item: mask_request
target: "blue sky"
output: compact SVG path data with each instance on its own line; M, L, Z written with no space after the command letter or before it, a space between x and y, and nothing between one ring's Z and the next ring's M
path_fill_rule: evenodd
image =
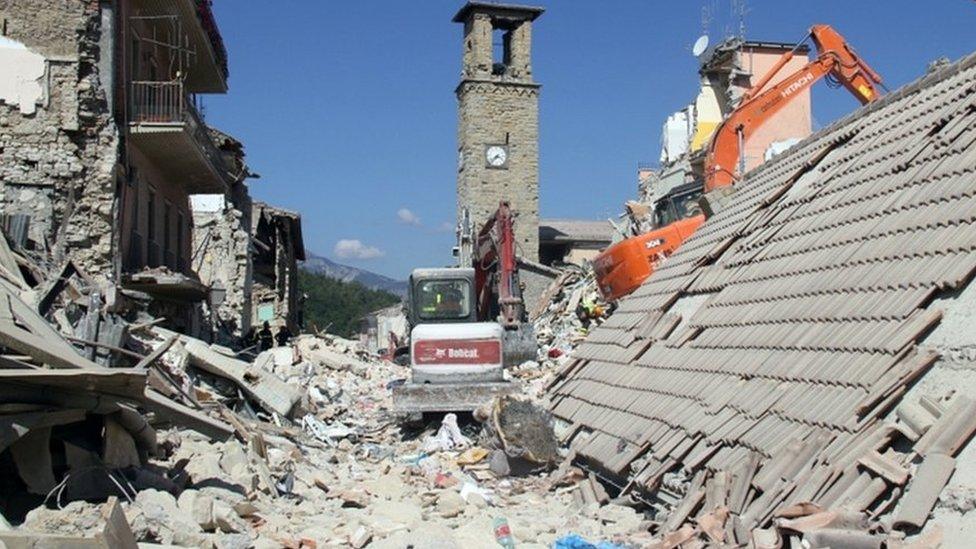
M293 0L285 2L214 0L214 8L230 57L230 93L205 98L207 121L244 141L249 165L263 177L250 183L252 196L302 213L306 247L322 255L397 278L405 278L412 267L449 265L455 202L456 148L456 101L453 93L460 71L461 27L450 19L463 2L446 0L378 1ZM713 12L709 33L714 40L739 27L728 0L686 1L617 0L609 1L539 0L547 9L534 28L534 76L543 85L540 106L540 204L542 216L602 219L615 215L636 191L636 164L658 158L660 127L667 115L690 102L697 90L697 65L689 50L702 31L702 6ZM745 21L748 39L795 42L816 22L834 25L894 89L922 75L929 61L943 55L954 60L976 49L976 3L971 0L918 0L785 2L749 0ZM815 125L825 125L857 107L852 96L819 83L813 93Z

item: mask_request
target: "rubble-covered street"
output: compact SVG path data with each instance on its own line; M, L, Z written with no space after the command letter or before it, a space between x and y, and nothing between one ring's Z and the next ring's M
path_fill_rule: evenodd
M407 546L494 547L502 519L520 546L548 546L572 532L594 540L639 539L648 533L644 517L626 500L613 504L604 487L571 464L555 439L550 414L527 394L474 414L485 422L449 414L409 425L391 413L391 388L405 379L408 369L360 351L358 343L333 336L306 335L257 355L253 361L238 360L230 350L151 326L132 336L147 354L147 400L181 418L155 432L155 439L144 436L148 425L116 421L105 415L102 435L87 440L102 445L101 451L76 450L30 466L14 452L14 464L27 492L42 496L45 505L28 511L19 528L1 537L13 548L17 539L96 539L106 535L104 516L118 505L125 517L113 526L127 528L139 543L203 547L403 547ZM515 379L537 398L560 361L547 344L541 352L543 360L526 363L516 370ZM67 474L52 487L51 461L66 459ZM23 419L9 414L4 421L15 428ZM540 332L552 337L551 328L540 321ZM112 499L109 504L86 503L82 500ZM80 355L69 358L80 366L86 361Z
M249 2L229 0L0 0L0 549L420 549L525 548L582 549L928 549L976 546L976 57L971 43L974 3L889 2L856 10L844 3L807 3L801 8L770 0L516 4L495 0L444 2Z

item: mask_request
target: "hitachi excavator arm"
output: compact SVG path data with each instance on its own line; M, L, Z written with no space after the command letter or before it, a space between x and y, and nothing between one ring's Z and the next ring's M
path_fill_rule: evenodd
M705 163L704 192L732 185L744 170L741 160L743 146L756 130L802 92L824 77L843 85L863 103L872 102L880 95L876 87L881 85L881 77L866 64L836 31L827 25L815 25L809 30L818 52L818 57L804 67L766 89L767 85L794 56L793 52L786 53L777 62L742 98L740 104L716 130L710 142ZM615 300L635 290L654 270L659 262L678 248L704 221L704 214L689 216L644 234L621 241L601 253L593 262L599 289L606 299Z
M743 145L754 132L802 92L825 76L834 79L846 88L864 105L880 96L876 87L882 83L881 77L859 57L850 45L829 25L815 25L809 31L818 51L818 57L807 65L764 91L765 86L793 57L793 51L784 54L777 63L755 86L745 93L739 106L716 130L710 143L705 164L705 192L733 184L743 171L741 157Z

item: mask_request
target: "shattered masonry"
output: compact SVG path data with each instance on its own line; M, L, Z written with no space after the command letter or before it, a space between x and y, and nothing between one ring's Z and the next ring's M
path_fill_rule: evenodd
M120 135L113 121L106 91L99 72L100 51L107 44L102 41L102 19L98 0L55 3L40 3L27 0L7 0L0 4L0 15L6 23L6 35L0 43L0 65L9 62L20 65L25 55L41 60L40 71L31 69L39 94L18 95L19 101L0 101L0 189L5 228L19 227L20 237L28 237L42 247L54 250L57 257L71 257L88 270L110 279L116 243L113 238L113 205Z
M267 321L274 325L284 325L293 333L298 333L302 320L302 304L298 290L298 272L297 261L305 259L304 243L302 235L300 214L260 202L254 202L252 210L252 222L253 240L256 250L253 262L254 276L252 301L254 325L258 326Z
M576 361L565 380L553 387L554 414L571 422L577 435L574 445L584 463L648 495L662 494L667 477L682 472L694 476L662 532L690 533L681 526L698 512L700 494L709 493L708 505L727 501L736 542L746 542L788 505L810 502L823 508L883 513L890 495L903 493L918 526L925 522L924 475L914 484L891 474L922 460L918 475L930 464L947 461L971 475L973 445L964 446L972 432L973 359L972 277L976 267L976 106L976 54L937 71L836 123L747 175L728 205L693 236L575 352ZM913 415L920 398L930 411Z
M75 0L57 3L5 0L0 5L6 35L0 38L0 64L7 76L0 86L0 200L3 228L18 245L62 263L68 259L95 278L107 294L115 288L144 303L150 313L166 318L167 327L228 343L245 334L254 315L248 299L251 288L250 199L245 181L251 174L243 160L243 146L233 138L206 125L191 96L227 92L227 57L208 2L193 0L159 2ZM221 196L229 206L217 239L195 231L191 196ZM294 326L297 306L276 306ZM234 267L213 272L214 262L232 258ZM280 298L293 304L298 295L290 288ZM204 243L230 247L220 251L199 246ZM285 253L278 260L287 262L293 254Z

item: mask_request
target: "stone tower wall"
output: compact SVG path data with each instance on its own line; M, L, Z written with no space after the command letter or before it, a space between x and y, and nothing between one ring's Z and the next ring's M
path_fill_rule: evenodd
M458 133L459 159L457 187L459 217L462 209L468 208L476 227L480 227L497 208L500 201L509 201L516 216L515 227L519 256L534 261L538 260L539 195L538 188L538 101L540 86L533 81L531 67L531 14L494 14L489 6L483 11L473 10L464 23L462 79L456 90L459 104ZM493 70L493 64L505 60L493 58L493 29L500 29L505 35L509 55L503 71ZM485 152L490 145L506 145L508 152L508 162L504 168L488 167Z
M502 85L486 82L465 82L459 90L459 141L462 145L463 160L458 182L458 208L469 207L473 221L479 226L493 214L501 200L509 201L516 215L515 227L520 256L536 261L538 257L539 197L538 186L538 87L517 85ZM507 170L486 167L485 145L507 143L510 157Z

